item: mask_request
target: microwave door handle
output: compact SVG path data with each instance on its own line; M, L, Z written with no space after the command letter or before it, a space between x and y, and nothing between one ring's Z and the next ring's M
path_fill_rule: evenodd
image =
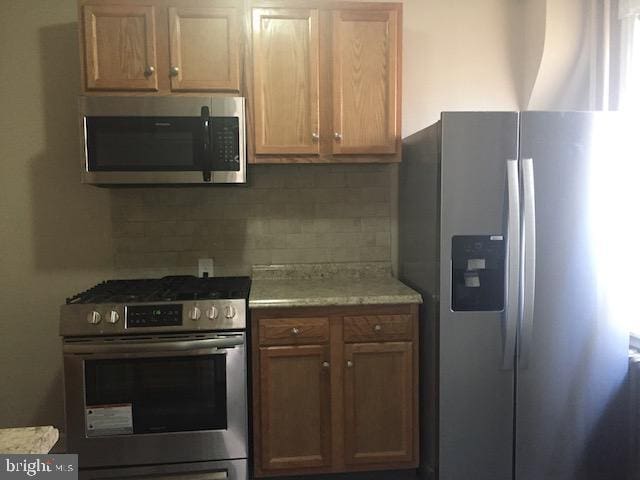
M210 112L208 106L203 106L201 109L201 123L203 142L203 182L211 182L211 175L212 165L211 161L212 157L212 152L210 132Z

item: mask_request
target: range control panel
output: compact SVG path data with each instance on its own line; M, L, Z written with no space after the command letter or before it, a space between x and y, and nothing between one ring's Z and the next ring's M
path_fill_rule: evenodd
M224 300L198 300L158 303L120 304L107 303L97 304L82 304L62 305L61 311L60 334L65 337L93 335L120 335L161 332L208 331L239 329L245 329L246 323L247 302L244 298Z
M506 243L502 235L481 236L476 234L466 236L452 236L452 258L452 284L451 307L452 311L500 311L504 310L505 286L505 253Z
M183 313L182 304L161 304L159 305L145 305L125 306L125 311L126 327L149 327L172 326L178 326L182 324Z

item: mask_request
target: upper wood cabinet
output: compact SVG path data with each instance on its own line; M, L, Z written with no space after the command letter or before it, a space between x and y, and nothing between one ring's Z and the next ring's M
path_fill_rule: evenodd
M398 100L397 95L398 24L396 11L340 10L333 12L333 117L334 135L333 152L337 154L363 153L378 154L394 153L396 149Z
M265 9L255 8L253 12L253 51L255 123L255 152L259 154L319 154L319 49L318 9Z
M86 88L96 90L158 90L157 76L155 10L153 6L128 5L86 5L83 12Z
M394 162L400 160L400 107L401 19L402 5L393 3L317 2L314 8L305 8L295 2L282 2L279 7L261 8L257 2L252 10L252 87L254 128L253 163L325 163Z
M170 63L171 91L235 91L239 90L239 22L238 13L235 8L183 8L169 7Z
M120 94L147 92L160 94L198 92L240 92L241 7L231 0L150 0L144 5L134 0L80 0L81 17L80 42L83 53L84 87L88 93L116 91Z

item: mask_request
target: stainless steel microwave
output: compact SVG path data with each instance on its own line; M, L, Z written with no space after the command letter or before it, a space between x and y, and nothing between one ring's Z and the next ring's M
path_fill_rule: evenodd
M82 182L97 185L122 184L201 184L246 183L245 102L243 97L110 97L80 97L79 103L82 145Z

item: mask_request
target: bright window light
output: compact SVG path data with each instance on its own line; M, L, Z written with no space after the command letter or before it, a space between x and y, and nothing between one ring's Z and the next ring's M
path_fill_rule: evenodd
M640 206L640 161L634 139L637 138L637 127L631 119L636 114L625 114L624 118L612 118L598 117L594 122L591 150L593 155L590 190L592 238L598 276L599 292L606 301L602 306L613 316L618 327L640 337L640 318L637 313L638 286L640 279L640 255L637 250L640 228L637 211Z
M594 179L594 202L600 204L595 207L598 228L597 239L601 274L609 291L610 307L616 316L627 323L632 335L640 340L640 317L635 306L639 295L637 287L640 282L640 255L636 252L640 235L640 222L638 214L640 207L640 151L637 146L640 122L640 16L625 19L628 30L623 36L622 49L626 65L621 84L622 94L619 109L626 112L628 116L623 127L626 131L615 137L625 139L615 143L613 150L609 152L607 165L600 165Z
M626 94L624 105L621 105L622 109L627 110L640 111L640 17L636 17L635 19L631 37L630 58L628 76L626 80L627 85L625 86Z

